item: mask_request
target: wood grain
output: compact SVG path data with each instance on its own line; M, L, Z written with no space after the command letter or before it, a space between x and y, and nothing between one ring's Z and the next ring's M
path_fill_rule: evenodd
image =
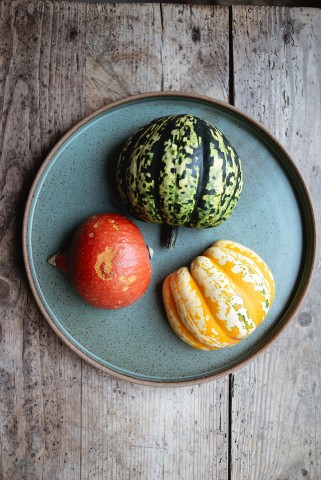
M162 28L159 4L147 4L143 6L138 4L105 4L103 5L88 5L87 18L86 63L86 113L90 113L114 100L138 93L159 90L162 76L161 48Z
M321 434L320 417L321 377L319 367L321 360L321 324L319 287L321 279L321 255L318 251L314 278L304 302L298 313L277 341L258 359L234 375L234 392L232 406L232 479L275 479L284 480L304 478L315 479L321 478ZM280 139L298 166L309 188L314 203L318 234L321 227L320 191L321 109L321 65L319 59L321 44L321 10L304 9L233 7L233 45L235 88L235 105L261 122Z
M178 5L163 5L161 8L163 29L162 40L162 89L167 90L192 92L204 94L228 102L229 90L229 10L225 7L201 7Z
M195 387L163 389L135 385L112 378L84 364L82 384L82 478L113 479L166 479L170 480L202 478L211 479L227 479L228 463L228 378ZM226 101L229 87L228 56L228 8L212 7L187 7L176 5L119 5L89 6L87 13L86 112L90 111L112 100L136 93L166 89L186 89L203 94L209 94ZM220 46L210 52L210 45L214 43ZM204 72L201 79L199 73L200 69ZM189 65L189 76L185 65Z
M1 40L0 91L1 101L0 148L1 152L0 175L1 198L0 203L0 322L1 326L0 373L0 416L1 442L0 477L4 479L79 478L81 410L80 400L81 361L62 344L41 317L26 282L22 259L20 239L23 208L31 182L43 159L44 155L57 139L83 115L84 58L83 53L83 6L43 2L1 2ZM79 34L70 34L76 28Z
M119 381L100 372L94 372L88 367L84 365L83 376L83 429L82 452L82 478L115 479L192 479L196 478L223 479L227 478L227 432L228 422L226 405L227 391L227 382L214 382L188 387L165 389L141 386Z

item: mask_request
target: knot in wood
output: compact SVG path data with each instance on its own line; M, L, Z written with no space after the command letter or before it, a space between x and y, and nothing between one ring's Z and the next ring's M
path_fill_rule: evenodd
M10 295L10 283L4 278L0 278L0 300L4 300L8 298Z

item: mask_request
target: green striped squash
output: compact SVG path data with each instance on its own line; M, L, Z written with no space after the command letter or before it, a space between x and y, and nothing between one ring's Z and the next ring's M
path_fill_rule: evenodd
M151 122L140 129L130 137L122 148L117 167L117 182L119 193L123 202L134 215L147 222L153 222L173 227L184 226L200 228L218 226L230 216L239 198L242 188L242 169L240 160L235 150L220 130L207 122L190 114L163 117Z

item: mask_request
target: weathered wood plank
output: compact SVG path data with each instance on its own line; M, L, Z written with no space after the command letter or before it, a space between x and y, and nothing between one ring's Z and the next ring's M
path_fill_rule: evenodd
M162 66L161 55L161 22L159 5L114 4L88 6L87 22L86 85L86 113L90 113L103 105L120 98L139 93L160 89L160 83Z
M0 314L1 336L0 363L1 367L0 422L1 446L0 477L4 479L39 479L43 478L68 479L79 478L80 463L81 361L65 347L47 325L41 316L28 287L23 268L20 243L22 214L30 184L46 153L59 136L83 116L84 66L83 55L84 13L85 7L53 2L43 2L3 1L0 6L1 23L0 106L1 110L0 139L1 162L0 167L0 186L1 190L0 211Z
M83 429L82 452L82 478L113 479L191 479L200 478L227 479L227 424L226 403L227 385L213 382L198 386L172 389L159 389L151 387L143 387L114 379L98 372L95 374L86 366L83 371Z
M82 410L83 425L82 440L82 478L113 479L166 479L170 480L203 478L210 479L226 479L228 467L228 379L224 378L217 381L194 387L163 389L140 386L117 380L93 369L87 365L83 365ZM229 80L228 63L228 9L212 7L184 7L177 5L110 5L88 6L87 25L86 111L89 112L112 100L136 93L164 89L187 90L210 95L227 101ZM221 45L211 50L211 44Z
M234 375L234 391L232 407L232 479L265 479L296 480L300 478L321 479L321 427L320 418L321 376L319 366L321 362L321 327L319 286L321 279L321 257L318 250L314 278L304 302L288 327L266 353ZM302 173L312 195L319 234L321 223L320 195L321 105L321 65L319 61L321 45L321 10L312 9L233 7L233 16L235 91L235 105L262 122L269 130L277 136L288 150Z
M207 6L200 7L179 5L163 5L162 12L163 33L162 38L162 66L163 90L183 91L199 93L228 102L229 98L229 13L228 8L218 6L214 8Z

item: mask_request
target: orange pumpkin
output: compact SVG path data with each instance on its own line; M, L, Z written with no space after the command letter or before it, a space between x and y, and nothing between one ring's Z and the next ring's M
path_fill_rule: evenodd
M272 273L263 260L251 250L235 242L227 240L221 240L215 243L200 256L194 259L189 269L184 266L168 276L163 283L163 298L168 319L175 333L185 342L195 348L203 350L213 350L234 345L253 332L266 316L273 301L275 288Z
M88 303L98 308L111 309L118 309L128 306L140 298L147 289L151 278L151 266L149 252L142 234L137 226L124 216L112 213L101 213L87 218L79 227L73 236L70 246L66 252L56 254L48 260L51 265L55 266L65 273L80 296Z

